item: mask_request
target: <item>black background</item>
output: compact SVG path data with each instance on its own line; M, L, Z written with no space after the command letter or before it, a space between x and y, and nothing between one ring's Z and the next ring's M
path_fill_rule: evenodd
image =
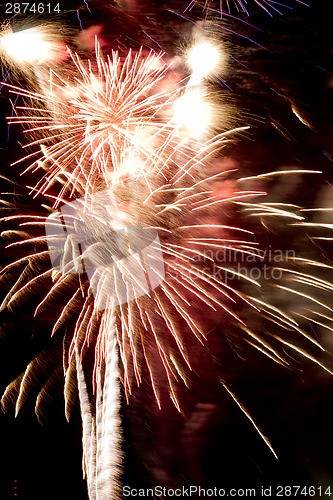
M228 396L213 383L209 384L210 379L197 381L190 396L191 418L200 430L184 432L184 420L166 399L164 411L157 410L152 397L144 388L134 392L131 407L124 406L125 450L127 454L124 483L136 487L153 483L152 477L162 477L160 472L152 473L153 463L170 478L166 483L171 485L196 483L224 487L247 487L273 484L331 486L333 491L333 428L331 415L333 410L333 379L318 368L309 365L303 373L288 373L266 361L256 359L236 369L235 384L239 395L250 405L252 414L270 440L280 459L275 459L248 421ZM281 165L287 161L324 171L322 182L332 182L331 142L332 130L333 76L331 72L331 50L333 46L329 0L315 0L310 8L300 6L293 12L271 18L259 11L246 21L261 27L262 32L256 34L261 43L272 50L267 54L249 50L246 54L247 62L254 74L244 71L236 63L227 83L234 89L233 101L247 112L264 115L272 111L296 139L291 143L280 138L265 121L233 154L241 162L242 168L260 171L271 167L266 164ZM16 419L11 411L7 415L0 414L0 499L18 498L33 499L86 499L86 492L81 467L80 414L76 406L69 424L65 420L60 389L55 394L42 426L34 414L34 400L27 402ZM26 339L26 332L37 328L31 319L21 316L14 320L3 314L0 341L0 393L23 368L39 345L37 340L33 346ZM108 30L126 30L120 19L105 21L104 13L109 11L102 3L89 1L90 14L81 2L70 5L60 2L64 17L71 25L74 33L80 30L76 9L80 8L80 19L84 28L96 23L106 24ZM19 143L22 138L19 131L11 129L8 140L6 117L12 112L4 89L1 95L1 165L5 174L17 175L8 165L21 154ZM275 89L287 89L291 96L295 96L314 127L312 131L297 122L292 114L279 107L273 92L268 91L273 85ZM161 26L165 26L170 15L161 9L157 1L153 7L147 1L143 8L153 12ZM311 206L322 185L307 185L302 195ZM168 36L165 27L161 36L167 49L177 43ZM231 36L229 41L236 53L244 42ZM234 21L234 31L251 30ZM51 327L46 319L43 335L47 336ZM12 258L4 251L1 255L5 263ZM0 4L4 21L4 4ZM235 370L230 359L230 371ZM200 429L200 417L205 422ZM2 294L6 289L6 282L2 287Z

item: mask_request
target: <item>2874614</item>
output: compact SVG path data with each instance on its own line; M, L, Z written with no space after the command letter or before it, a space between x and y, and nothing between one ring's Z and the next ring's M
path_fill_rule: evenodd
M330 485L326 487L318 486L277 486L275 491L276 497L281 497L285 498L289 497L306 498L317 497L315 498L322 497L332 497L333 490ZM270 493L272 492L270 489Z
M5 8L5 14L14 14L25 13L29 14L34 13L44 14L45 13L54 13L52 12L58 13L61 11L60 7L60 3L53 5L50 3L40 3L18 2L13 3L6 3Z

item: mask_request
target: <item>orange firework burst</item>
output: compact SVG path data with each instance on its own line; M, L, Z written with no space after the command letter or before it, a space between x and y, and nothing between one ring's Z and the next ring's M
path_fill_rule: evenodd
M221 150L236 130L216 135L209 113L213 103L205 84L205 75L193 73L186 78L181 77L163 59L163 54L129 52L123 59L117 52L104 59L97 44L96 60L82 63L76 54L71 54L72 67L66 67L66 75L51 70L47 79L40 73L40 92L30 92L10 86L11 90L33 100L36 104L22 108L27 114L13 118L13 122L28 125L26 133L34 135L29 147L41 146L24 160L37 157L27 169L40 178L32 189L33 196L52 200L48 215L20 224L24 228L43 225L46 234L25 238L8 246L21 246L41 243L49 246L39 253L30 254L5 268L3 273L28 260L44 260L45 270L36 276L21 276L4 300L3 307L9 307L26 296L27 291L44 280L49 289L36 308L36 315L46 310L66 292L67 302L63 301L52 334L65 330L66 322L75 317L74 331L70 342L65 342L65 377L67 416L70 412L74 380L78 380L81 401L85 400L82 384L82 364L87 351L95 350L93 385L98 394L108 370L106 361L112 356L114 341L120 352L123 385L128 401L134 384L141 385L143 369L148 371L157 403L161 407L160 390L166 383L175 406L181 410L177 389L181 383L188 384L192 367L189 345L193 342L206 346L209 329L205 311L212 312L234 327L224 334L235 350L241 344L254 349L287 368L298 354L310 359L331 373L311 349L322 349L321 344L301 327L296 318L316 317L315 321L330 328L331 310L321 298L321 292L332 292L332 285L323 277L315 277L307 269L316 268L323 272L333 270L330 266L294 255L283 256L275 268L280 273L271 280L272 264L266 265L267 256L255 240L255 234L242 223L229 224L230 211L242 220L243 215L258 219L265 228L276 218L280 224L308 225L299 207L281 203L260 202L256 199L267 194L261 188L262 176L234 180L236 167L222 168ZM297 310L280 307L275 295L281 290L304 301ZM17 408L23 403L25 389L37 365L33 363L21 379ZM245 256L261 272L256 277L236 265ZM265 174L268 179L279 176L307 174L312 172L287 170ZM252 419L223 379L222 384L254 424ZM276 328L251 326L248 311L261 325L274 324ZM307 351L297 343L301 335L311 347ZM198 127L201 122L204 108L208 116L202 128ZM224 188L219 190L217 186L222 180ZM191 120L183 119L191 112ZM252 189L257 181L260 188Z
M248 230L219 223L189 224L189 214L192 210L205 215L206 207L265 194L258 191L231 191L222 198L213 193L214 181L231 173L226 171L211 175L206 172L210 160L226 142L226 134L202 140L195 139L173 115L173 110L189 89L173 82L169 66L162 62L162 56L150 53L144 58L141 51L135 56L130 52L122 63L117 53L105 62L97 45L97 57L94 71L92 62L85 68L74 54L73 60L79 75L74 85L51 71L50 84L44 95L21 91L22 96L47 102L46 117L14 117L15 122L34 125L27 129L28 133L43 134L43 138L35 140L29 145L41 144L42 155L28 169L46 171L34 189L35 195L48 195L56 183L61 186L52 207L80 196L72 207L72 213L67 215L64 238L62 223L57 215L47 218L46 226L51 254L64 245L61 264L48 270L46 276L52 275L55 283L35 312L41 311L74 272L86 271L90 279L90 286L84 293L84 305L78 318L70 351L70 361L77 345L82 349L90 344L95 325L99 323L96 350L95 376L98 380L108 339L109 325L117 304L118 338L124 371L124 384L127 395L131 392L132 376L140 383L140 364L147 363L156 397L159 404L157 379L161 369L152 367L150 349L155 350L163 366L174 402L179 407L174 387L180 374L191 367L187 354L183 326L202 343L206 338L198 320L193 315L193 300L212 310L221 309L243 324L230 307L239 300L250 302L236 290L217 278L198 261L213 262L205 253L206 248L232 249L245 254L253 253L256 246ZM153 278L138 257L130 260L123 257L145 249L139 239L152 242L149 252L154 253L161 249L162 262L149 262L155 276L154 290L145 290L138 276L142 272L152 285ZM62 324L78 294L77 290L65 306L55 326L54 331ZM30 282L6 299L14 300L30 286ZM214 234L214 238L199 238L204 231ZM25 240L19 244L38 242L43 238ZM148 229L157 231L156 236L146 235ZM79 252L78 245L85 245L85 250ZM125 291L119 291L125 280ZM239 233L249 239L238 238ZM140 228L135 233L131 227ZM64 217L66 208L61 208Z

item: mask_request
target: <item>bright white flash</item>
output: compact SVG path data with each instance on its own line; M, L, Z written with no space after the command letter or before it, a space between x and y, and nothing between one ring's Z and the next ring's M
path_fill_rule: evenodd
M189 51L187 55L188 60L188 64L192 71L192 78L196 79L201 79L206 77L213 73L217 69L219 64L221 60L221 55L218 47L207 41L202 41L193 46Z
M2 50L12 59L20 63L31 63L43 60L46 60L50 58L52 53L52 44L45 40L45 34L37 29L33 28L24 30L13 33L12 30L8 30L1 38L0 42Z
M206 132L211 123L210 116L211 118L210 107L207 101L203 98L201 90L196 87L190 87L183 96L179 98L175 104L174 113L174 119L177 125L186 129L190 136L197 138Z

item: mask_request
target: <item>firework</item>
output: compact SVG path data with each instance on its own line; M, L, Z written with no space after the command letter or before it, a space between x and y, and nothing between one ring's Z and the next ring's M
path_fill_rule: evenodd
M47 102L46 117L13 117L14 122L33 124L26 132L43 133L42 139L32 141L31 146L42 142L42 155L29 166L30 171L42 170L41 180L34 187L34 195L48 195L56 183L61 187L52 208L80 195L83 199L69 210L62 209L67 237L59 236L60 222L54 218L46 222L47 232L57 247L63 245L62 273L55 268L50 269L56 282L37 310L49 300L64 281L65 275L84 266L92 281L85 299L84 307L76 326L71 352L77 343L89 345L92 325L100 309L106 309L100 324L96 353L97 373L100 368L106 347L108 322L105 318L113 303L103 289L113 288L116 302L120 305L121 326L118 333L124 370L124 384L127 395L131 390L130 371L134 373L138 384L140 380L137 349L142 349L141 357L146 351L146 335L155 344L167 376L175 405L179 406L173 387L177 376L168 359L174 349L178 350L183 363L189 367L180 334L169 309L175 309L192 333L201 341L205 337L199 325L191 318L190 305L184 294L189 292L213 309L219 307L233 315L221 299L233 302L232 294L239 294L190 263L198 256L204 257L203 248L215 243L195 241L195 230L206 227L215 230L217 235L229 231L235 235L234 239L226 238L226 248L239 248L239 252L250 252L241 248L246 244L251 247L251 240L237 239L238 234L249 235L249 230L217 224L186 225L189 207L203 211L208 204L246 198L265 193L249 191L231 192L229 198L216 199L209 187L216 178L226 176L228 172L210 176L200 172L225 143L226 134L202 140L195 139L192 135L206 135L207 124L201 129L194 118L190 128L184 121L189 109L183 106L189 95L193 116L201 117L202 106L201 92L191 79L185 86L174 85L166 91L160 89L171 68L162 62L162 55L149 54L143 59L141 51L134 57L130 51L121 66L118 54L104 62L97 45L96 75L90 62L87 71L74 54L73 61L82 78L75 87L52 71L48 93L42 96L22 91L22 95ZM137 240L144 238L143 229L134 235L128 249L128 231L121 240L120 235L108 237L106 231L125 231L128 226L147 227L159 231L164 264L161 271L153 267L156 277L163 272L167 278L146 300L152 304L141 305L137 288L143 287L138 280L138 272L146 273L139 261L131 260L129 265L120 257L139 248ZM127 285L122 294L133 297L128 288L134 286L134 303L121 299L117 276L112 276L116 269L108 266L108 259L115 259L114 254L118 254L117 267ZM156 309L172 337L165 343L150 311ZM95 243L87 243L81 255L76 251L75 242L83 244L88 235L95 237ZM10 300L16 300L23 292L19 289ZM66 304L60 316L61 321L69 308ZM155 376L151 368L152 386L156 389ZM48 137L43 134L45 130L54 132ZM154 245L150 252L159 250ZM138 316L142 325L136 325ZM113 191L97 191L102 188Z
M189 95L194 114L202 109L201 95L190 77L187 85L161 90L171 68L162 61L162 55L149 54L144 58L141 51L135 55L130 52L121 64L119 56L114 52L112 59L104 60L97 45L95 73L90 62L86 69L76 56L72 55L77 84L73 85L52 71L47 94L40 95L21 90L20 94L48 104L41 112L47 117L19 116L12 118L15 122L29 124L28 133L42 134L42 139L34 140L31 145L42 144L40 157L31 164L28 170L43 172L33 191L34 195L54 196L54 185L60 186L53 205L54 209L68 200L82 196L80 203L63 205L64 229L60 229L60 219L48 218L46 224L48 237L63 255L61 266L51 267L44 276L53 276L54 284L36 311L45 306L73 274L83 270L90 276L90 286L84 291L84 305L77 321L69 356L70 364L77 344L82 349L90 345L95 322L100 324L96 352L95 376L97 381L106 350L110 310L118 303L119 324L117 334L124 371L123 381L126 394L130 395L133 376L139 384L142 359L148 364L153 388L159 405L157 380L161 371L160 366L155 373L146 350L153 345L167 378L172 398L179 409L175 389L178 373L190 369L181 324L200 342L206 341L204 331L192 314L194 300L214 310L219 308L241 325L246 325L231 307L240 301L258 311L256 299L247 296L227 284L229 279L219 280L202 263L215 260L208 256L207 249L230 251L262 260L250 230L219 223L189 224L191 213L199 212L209 218L211 207L238 202L261 217L265 215L303 219L283 207L257 203L248 204L241 200L266 195L259 190L231 190L227 196L219 197L214 194L214 181L227 175L229 171L211 175L203 173L226 140L227 134L200 140L194 138L192 130L182 123L183 102ZM131 259L129 265L123 257L146 247L136 242L141 239L149 241L143 234L144 227L159 231L159 240L154 243L151 251L163 253L163 269L158 270L158 258L150 263L159 285L147 294L138 277L148 275L140 260ZM63 309L54 328L54 333L63 322L77 294L76 290ZM23 288L8 294L4 304L15 302L32 283L28 282ZM130 239L128 230L131 225L142 229ZM244 275L243 279L256 286L260 284ZM292 326L293 320L284 320L281 312L281 322ZM231 268L219 267L228 274L236 272ZM23 245L34 241L29 239L13 245ZM196 65L192 62L193 72L197 81ZM276 172L267 175L282 175L290 172ZM78 244L85 246L79 252ZM101 320L99 310L104 310ZM266 313L271 314L267 304ZM189 113L185 106L184 115Z
M9 23L2 31L0 39L0 45L1 57L5 60L7 64L12 65L17 69L24 73L29 74L33 66L45 64L52 65L67 58L66 47L61 38L59 32L54 25L45 22L43 25L14 31Z
M28 145L33 151L18 162L30 162L24 173L39 178L29 192L47 206L47 216L9 216L4 219L12 224L18 218L22 230L44 228L42 233L10 243L9 247L23 249L32 245L44 245L42 251L26 254L2 271L8 274L18 265L33 261L41 262L43 270L38 275L22 274L7 295L1 307L10 309L25 299L27 292L42 282L48 290L36 306L35 315L50 308L57 297L66 296L54 325L53 336L64 334L68 322L75 320L72 339L66 338L64 359L66 414L69 418L74 392L78 386L83 421L84 459L90 497L99 499L108 494L117 495L122 456L120 450L119 430L118 352L121 365L121 380L128 403L134 386L142 383L144 369L148 373L158 408L162 407L160 389L167 385L170 397L179 412L182 404L178 394L181 384L187 385L193 368L190 353L191 343L206 346L208 327L202 312L210 311L233 325L233 332L224 334L235 350L240 345L253 348L286 368L294 362L294 355L309 359L331 373L315 350L323 351L320 342L301 327L298 318L311 319L329 328L332 310L321 297L321 292L332 292L332 285L328 280L311 272L314 267L322 273L333 270L329 265L296 255L283 256L274 270L279 271L277 280L255 276L237 265L243 259L263 270L267 256L255 240L255 232L244 223L244 217L255 219L266 228L273 223L321 226L307 221L299 206L266 201L262 175L235 179L237 168L220 168L223 147L246 127L217 134L216 105L206 83L224 62L217 45L206 40L199 44L193 43L183 59L189 70L186 76L162 53L156 54L142 49L122 55L115 50L106 58L96 42L96 58L85 62L70 50L65 72L55 69L39 72L40 91L35 92L8 85L10 91L32 101L31 105L17 107L11 123L21 124L32 138ZM3 404L18 390L17 412L23 403L31 380L39 366L33 360L23 377L8 387ZM280 289L303 302L295 312L279 305L277 297ZM272 450L272 446L222 376L222 385L250 420ZM297 169L265 173L265 180L293 175L314 175L319 173ZM86 380L85 363L92 349L95 355L91 382ZM274 324L274 330L251 326L248 316L266 324ZM240 215L238 224L228 224L230 210ZM90 408L90 399L95 401L95 415ZM298 344L302 336L307 347ZM224 186L221 193L217 187L222 181ZM269 280L269 299L265 294Z
M222 17L223 13L231 14L233 10L239 13L249 14L251 8L248 4L247 0L216 0L216 2L207 0L192 0L188 5L186 10L190 10L197 5L201 7L205 10L219 9ZM271 15L275 13L281 14L281 8L290 8L289 4L280 4L273 0L253 0L248 3L251 4L252 2L253 7L258 7L265 11L267 14ZM308 6L308 4L299 0L294 0L296 3Z

